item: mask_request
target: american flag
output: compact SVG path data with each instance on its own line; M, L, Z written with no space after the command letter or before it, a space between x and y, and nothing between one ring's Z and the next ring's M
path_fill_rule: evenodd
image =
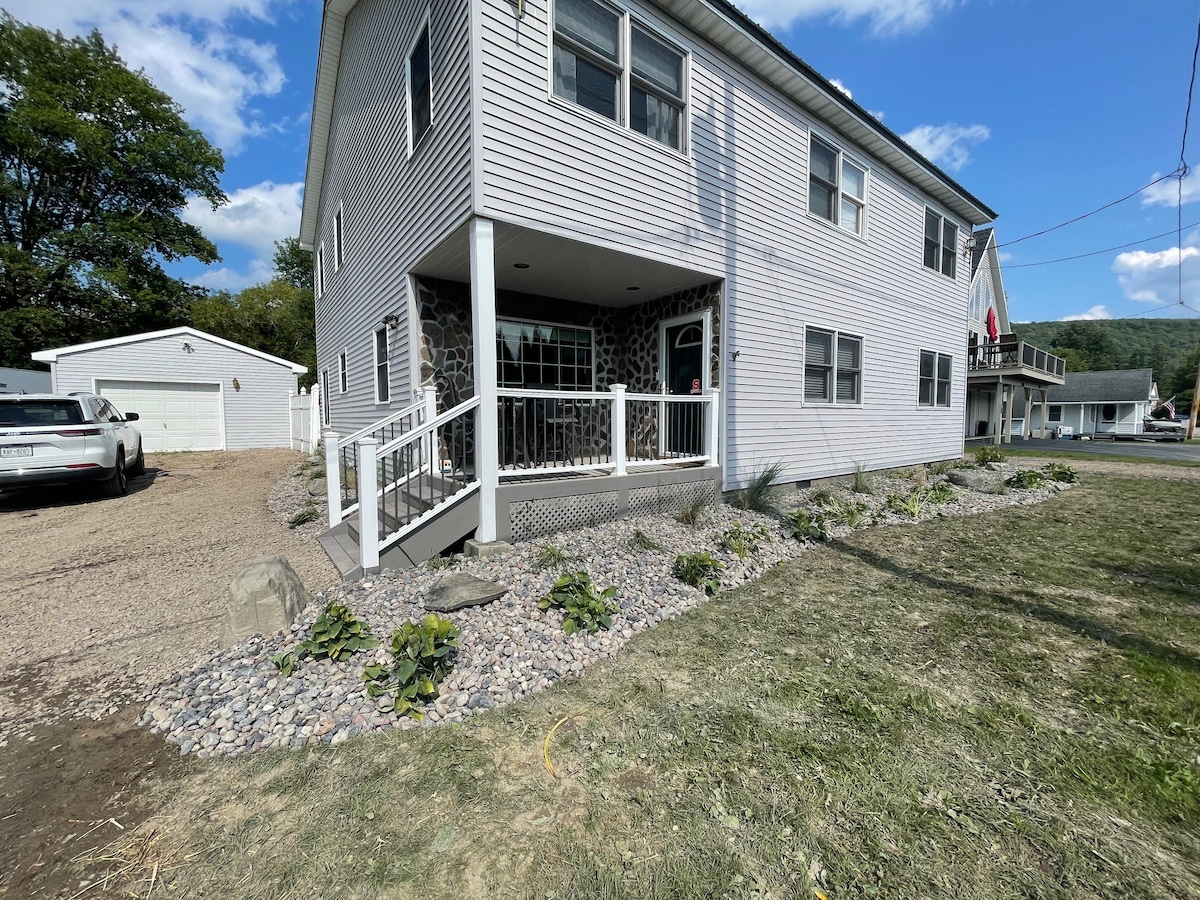
M1174 402L1175 396L1166 401L1163 405L1167 412L1167 417L1172 419L1175 417L1176 413Z

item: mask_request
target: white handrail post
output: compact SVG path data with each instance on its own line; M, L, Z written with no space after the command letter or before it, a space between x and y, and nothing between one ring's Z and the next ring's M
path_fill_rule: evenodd
M437 417L437 395L436 388L432 386L427 386L423 391L423 397L424 407L422 424L427 424Z
M627 475L627 424L626 396L627 384L612 384L609 388L613 395L611 421L611 453L614 466L614 474L618 476Z
M341 499L341 478L340 468L339 437L337 433L331 430L324 433L326 481L327 483L328 523L331 529L342 522Z
M710 398L708 404L708 413L705 445L705 454L708 458L709 465L716 466L720 464L719 444L720 434L719 412L720 408L720 389L712 388L710 392Z
M358 441L359 550L360 548L360 564L365 575L379 570L379 535L377 463L378 440L369 437Z

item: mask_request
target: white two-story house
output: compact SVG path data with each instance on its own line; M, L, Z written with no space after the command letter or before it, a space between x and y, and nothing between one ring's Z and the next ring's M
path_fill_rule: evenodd
M320 387L326 424L336 436L334 535L349 559L367 570L381 563L362 532L378 533L384 565L404 565L473 530L481 540L517 539L639 512L670 509L682 499L734 489L773 462L783 465L782 481L800 481L954 457L961 454L967 367L964 351L971 269L967 238L994 213L730 4L710 0L326 0L300 240L315 253Z

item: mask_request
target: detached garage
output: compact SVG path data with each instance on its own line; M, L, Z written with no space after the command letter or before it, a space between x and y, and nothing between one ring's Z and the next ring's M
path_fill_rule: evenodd
M105 396L120 412L137 412L145 452L291 447L289 396L297 391L297 376L307 372L307 367L186 327L37 352L32 359L50 364L54 393L91 392Z

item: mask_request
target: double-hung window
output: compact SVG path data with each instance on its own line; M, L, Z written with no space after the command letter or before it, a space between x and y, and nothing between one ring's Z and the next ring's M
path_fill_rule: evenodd
M684 151L686 124L686 55L638 23L631 21L626 13L599 0L556 0L554 13L553 94L680 152Z
M410 151L415 148L432 126L432 81L429 27L425 25L409 57L408 64L408 89L410 136Z
M343 263L343 209L339 206L334 222L334 250L335 272L339 270Z
M938 407L949 408L951 404L952 356L923 350L920 352L918 405L924 407Z
M374 332L373 342L375 401L378 405L390 402L390 368L387 327L383 326Z
M856 405L861 402L862 375L862 338L817 328L806 328L804 397L805 403L822 403Z
M348 392L348 368L347 351L343 350L339 355L338 363L339 377L339 393L344 394Z
M324 426L329 426L331 422L329 381L329 369L323 369L320 374L320 404L321 408L320 413L321 421Z
M826 220L853 234L864 236L867 205L867 170L846 159L844 154L834 146L813 135L810 142L809 213Z
M951 278L955 278L958 241L958 227L936 211L926 208L925 215L924 246L924 266Z
M1062 423L1062 405L1050 405L1048 408L1048 415L1047 417L1049 422Z
M323 243L318 248L314 261L315 275L316 296L320 297L324 295L325 289L324 266L324 247Z

